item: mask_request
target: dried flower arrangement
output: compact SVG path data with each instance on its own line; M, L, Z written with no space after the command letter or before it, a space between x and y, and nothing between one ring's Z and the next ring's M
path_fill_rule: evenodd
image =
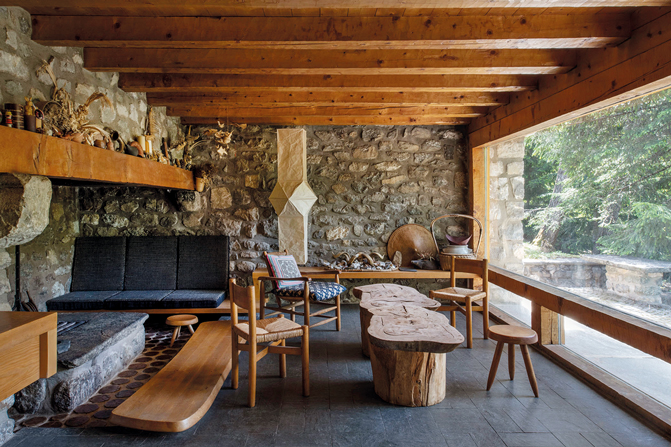
M38 75L45 71L54 83L54 89L51 100L42 107L45 117L45 129L48 134L79 142L94 145L95 141L101 139L106 142L110 141L110 134L103 127L88 123L88 115L91 104L98 100L102 100L104 106L112 107L111 101L105 94L98 92L91 94L84 104L76 107L69 94L65 89L58 86L57 80L51 66L54 59L53 57L48 61L44 61L37 71Z
M203 165L199 166L194 169L194 174L196 181L196 191L202 192L206 186L208 186L215 171L215 166L211 163L206 163Z

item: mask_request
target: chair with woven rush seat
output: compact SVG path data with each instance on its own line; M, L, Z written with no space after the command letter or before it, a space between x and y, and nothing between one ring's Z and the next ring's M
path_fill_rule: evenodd
M302 375L303 395L307 397L310 391L309 382L309 326L302 326L282 316L257 321L256 314L255 292L253 286L245 287L238 286L234 279L230 279L229 291L231 300L232 342L232 388L237 390L239 378L239 351L246 351L249 355L249 407L255 407L256 383L256 363L268 353L275 353L280 355L280 377L286 377L286 355L302 355ZM247 309L249 318L248 322L238 322L238 306ZM301 347L288 347L285 343L285 339L301 337Z
M450 287L430 292L430 298L434 299L442 303L438 311L451 311L451 325L456 328L456 311L463 313L466 317L467 335L467 347L472 349L472 311L481 311L483 314L483 329L484 339L489 339L489 309L488 300L489 296L488 271L488 263L487 259L468 259L451 256L451 270ZM456 287L456 272L463 272L477 274L483 279L483 291Z
M261 290L260 309L260 319L286 313L291 315L291 320L295 321L296 314L304 317L304 324L310 327L315 327L335 321L337 330L340 331L341 327L340 296L347 289L339 283L339 270L325 270L319 273L334 275L334 282L314 281L307 277L302 276L293 256L285 252L263 253L268 267L269 277L259 277ZM276 301L276 306L268 306L266 302L266 294L274 294ZM264 281L270 281L274 283L274 288L266 293ZM327 307L311 312L310 307L312 303ZM324 318L320 322L311 324L311 317ZM325 302L333 299L335 300L335 305ZM295 309L303 305L303 313ZM268 314L264 314L266 309L274 311ZM335 316L324 314L335 311ZM283 304L284 300L289 304Z

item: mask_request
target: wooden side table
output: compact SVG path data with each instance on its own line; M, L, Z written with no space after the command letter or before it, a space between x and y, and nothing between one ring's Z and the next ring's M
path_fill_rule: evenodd
M360 315L362 347L363 356L370 357L370 346L368 334L368 329L372 316L379 314L379 311L391 305L412 305L435 311L440 307L440 303L419 292L414 288L390 283L383 283L354 287L353 292L354 296L360 299Z
M372 316L368 330L370 345L371 362L375 392L382 399L393 404L413 407L434 405L445 399L446 389L446 353L451 352L464 341L464 337L454 328L449 325L449 321L443 314L417 306L402 304L385 307L384 315L376 314Z
M170 326L174 327L173 333L170 345L172 347L176 339L180 334L182 326L187 326L191 334L195 333L192 325L198 323L198 319L196 315L183 314L177 315L171 316L166 319L166 324Z
M514 380L515 356L515 345L519 344L521 349L529 380L534 393L535 397L539 397L538 387L527 345L535 343L538 341L537 333L531 329L517 326L507 325L497 325L490 327L489 331L490 338L498 342L496 348L488 379L487 390L489 391L493 385L503 349L504 344L508 343L509 369L510 380Z

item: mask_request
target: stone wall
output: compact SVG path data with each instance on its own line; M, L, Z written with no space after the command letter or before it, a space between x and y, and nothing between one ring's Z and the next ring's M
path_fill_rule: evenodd
M489 248L489 259L492 264L521 274L525 271L523 263L524 257L523 238L524 198L524 138L520 138L487 147L489 159L489 214L488 218ZM521 298L495 286L491 286L491 299L493 303L501 302L517 301Z
M52 67L60 86L66 89L76 104L81 104L94 92L104 92L111 100L113 108L103 107L101 101L96 101L90 108L89 118L92 123L102 124L118 131L125 140L143 133L142 121L147 115L147 103L144 93L126 93L117 87L118 73L92 73L83 68L83 50L79 48L57 47L46 47L31 41L32 27L30 15L21 8L12 7L8 8L2 7L0 11L0 104L4 110L4 103L25 103L24 96L30 96L37 101L50 99L53 89L53 83L47 73L37 74L37 69L53 55L54 59ZM165 108L155 108L156 116L161 137L176 138L181 130L178 119L165 116Z
M24 104L24 96L30 96L38 101L50 98L54 85L47 74L36 74L43 61L55 57L52 66L60 86L64 86L76 103L81 105L92 92L104 92L113 103L113 108L104 107L99 100L91 106L89 116L90 122L101 124L118 131L126 141L144 132L143 120L147 114L147 102L144 94L122 92L117 85L118 73L91 73L83 68L83 52L80 48L48 47L37 44L30 39L32 31L30 15L22 8L4 8L0 9L0 108L4 108L4 103L14 102ZM21 248L23 291L28 290L43 311L45 301L68 290L74 237L79 233L79 217L77 213L77 188L55 187L51 207L51 221L44 234ZM9 310L14 300L14 247L0 250L0 310ZM178 119L166 117L165 108L155 108L156 121L162 138L177 139L182 131Z
M532 260L528 259L524 260L524 276L552 285L560 287L575 288L604 288L606 284L606 271L603 265L601 264L577 258L566 258L568 259L544 260Z
M463 129L454 127L307 127L308 181L319 198L310 214L309 265L319 265L322 260L332 260L332 255L340 251L386 253L386 243L392 231L401 225L415 222L428 227L433 218L449 212L466 212L467 175ZM223 234L232 236L231 268L238 277L245 278L256 268L265 268L261 252L277 249L277 217L268 199L276 181L276 127L249 126L244 130L236 128L228 153L221 156L213 145L198 145L194 151L194 165L213 162L216 168L211 188L202 193L133 188L80 188L81 234L95 236L134 235ZM425 280L419 288L426 290L429 285ZM204 127L192 132L203 132Z

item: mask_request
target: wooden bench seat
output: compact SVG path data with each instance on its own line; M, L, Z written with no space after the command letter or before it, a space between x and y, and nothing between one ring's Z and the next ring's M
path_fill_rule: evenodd
M112 412L110 422L121 426L144 430L163 432L181 432L195 425L207 412L232 368L231 333L230 321L202 322L191 338L174 358L160 371L134 394Z

